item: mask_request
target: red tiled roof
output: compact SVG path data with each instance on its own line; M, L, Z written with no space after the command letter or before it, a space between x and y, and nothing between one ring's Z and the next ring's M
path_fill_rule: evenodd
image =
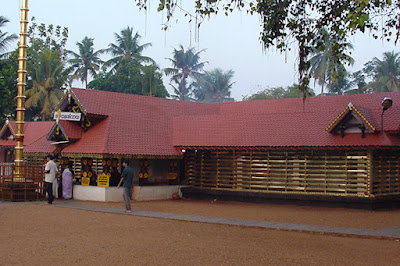
M381 119L382 109L381 102L384 97L391 97L394 105L384 113L384 131L398 131L400 123L400 92L393 93L380 93L338 96L308 97L305 102L300 98L240 102L232 103L222 103L220 114L198 116L192 119L181 117L174 119L174 139L173 144L178 147L306 147L395 146L400 146L400 138L381 133ZM378 131L374 134L366 134L366 138L361 138L361 134L355 133L347 133L342 139L339 134L333 135L325 130L344 109L351 102L367 121Z
M80 139L83 132L83 129L77 124L69 121L61 120L59 122L60 125L63 129L69 140L70 139Z
M54 123L55 122L49 121L50 122L25 122L24 125L24 141L23 139L24 152L41 153L50 153L54 151L56 147L46 140L47 135ZM16 145L15 140L0 140L0 147L11 147ZM16 125L15 121L10 121L10 124L16 133Z
M181 155L180 150L175 148L172 144L172 121L173 117L182 116L191 116L205 114L213 114L218 113L219 109L218 105L179 101L160 98L93 90L81 89L71 89L88 114L93 114L102 115L107 117L82 134L80 140L67 146L62 152L65 153L92 153L115 154L148 155Z
M75 96L89 115L101 115L100 121L85 131L72 122L60 121L61 125L70 139L79 139L76 143L70 143L62 152L69 153L121 154L140 155L157 155L166 156L181 155L180 148L195 147L211 148L220 147L310 148L361 147L400 147L400 138L392 134L400 132L400 92L336 96L314 97L307 98L305 102L300 98L209 104L186 102L150 97L81 89L72 89ZM364 123L370 123L369 127L376 129L374 134L367 133L365 139L358 133L346 133L343 138L338 134L331 134L325 130L335 121L350 102L356 107L357 113ZM26 122L24 129L24 152L54 152L55 146L45 139L55 122ZM394 105L384 113L384 135L381 129L381 117L382 111L381 100L385 97L391 97ZM15 146L15 140L0 140L0 146ZM14 130L16 123L12 121L10 125Z

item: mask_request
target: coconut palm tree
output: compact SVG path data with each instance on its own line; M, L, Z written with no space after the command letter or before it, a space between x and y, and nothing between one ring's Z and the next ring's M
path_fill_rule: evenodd
M315 81L320 85L321 89L321 96L323 95L325 86L329 88L338 82L340 76L343 76L346 72L345 66L340 62L345 62L349 65L354 65L354 59L349 55L345 54L342 50L349 50L353 49L352 43L343 43L340 41L330 37L328 31L322 27L320 36L323 36L321 40L319 40L322 44L318 50L314 50L310 59L311 74ZM340 60L336 55L343 53L344 58ZM338 51L339 48L342 51Z
M374 79L366 85L366 88L370 88L377 92L396 91L400 91L400 53L396 53L394 51L390 52L385 52L382 60L375 57L372 61L366 63L365 65L364 72Z
M234 70L229 70L225 72L218 68L209 71L205 71L204 75L203 75L197 80L194 91L195 98L199 101L204 102L222 102L231 101L234 99L230 98L231 91L230 91L234 83L232 80L234 74Z
M29 66L29 71L31 78L32 84L31 88L27 89L25 92L27 99L25 103L26 108L31 108L38 111L38 113L32 115L32 117L43 120L51 119L51 113L64 93L62 88L66 81L68 76L64 70L64 64L61 59L60 52L48 49L45 49L43 52L38 54L36 62Z
M142 80L142 94L144 95L160 97L168 97L169 95L163 83L162 77L162 73L160 71L158 66L154 64L150 64L152 65L141 66Z
M151 46L151 43L147 43L140 45L139 41L141 37L138 33L133 34L133 29L127 25L127 28L121 30L120 34L115 33L115 38L116 44L111 43L106 51L114 57L107 61L105 64L106 67L111 67L111 71L115 72L119 65L122 60L133 60L141 64L144 63L154 63L154 60L149 57L143 56L142 53L146 47Z
M165 68L164 72L167 76L171 76L171 82L176 83L178 88L178 95L180 100L185 100L185 95L189 95L189 88L190 88L187 84L187 79L190 78L195 79L197 78L202 74L198 71L201 71L207 62L200 62L200 54L203 50L196 52L195 48L189 48L186 52L184 48L181 44L178 49L174 49L173 54L173 58L168 58L171 62L173 66L172 68Z
M18 38L17 35L13 34L9 34L8 32L3 32L2 28L9 22L9 20L3 16L0 16L0 59L7 57L10 54L6 52L9 45Z
M86 37L80 42L75 43L78 47L79 53L76 53L72 51L67 50L67 54L74 57L68 60L68 61L71 66L70 70L74 72L74 75L80 79L81 81L85 83L85 88L87 88L88 80L89 75L93 77L97 77L97 73L100 67L103 62L99 57L106 50L102 50L94 51L94 46L93 38Z

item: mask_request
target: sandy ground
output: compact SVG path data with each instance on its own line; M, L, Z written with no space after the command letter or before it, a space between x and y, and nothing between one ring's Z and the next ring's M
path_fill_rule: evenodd
M127 215L122 212L122 203L72 202L76 204L80 204L121 209L121 214L116 214L61 208L57 206L57 200L53 206L46 205L43 201L36 205L0 206L0 265L174 265L359 265L400 265L400 241L337 236L244 227L169 220L165 219L138 217L133 215ZM245 203L184 200L169 201L137 202L132 203L133 209L230 218L331 226L375 229L400 226L400 210L382 210L376 211L321 207Z

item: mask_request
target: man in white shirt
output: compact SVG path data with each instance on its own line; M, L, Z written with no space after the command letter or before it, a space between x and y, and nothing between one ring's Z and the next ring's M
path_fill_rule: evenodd
M53 161L54 157L54 156L50 154L46 156L46 158L47 162L45 166L45 185L46 191L48 195L48 204L52 204L53 200L54 202L53 189L53 182L57 181L56 180L57 166L55 162Z

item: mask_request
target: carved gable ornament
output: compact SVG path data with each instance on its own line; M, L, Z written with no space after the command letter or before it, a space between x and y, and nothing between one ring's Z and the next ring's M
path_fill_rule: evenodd
M357 108L350 102L342 112L338 115L336 117L329 125L325 130L333 134L340 134L342 138L348 133L361 133L361 137L364 138L366 133L373 133L377 130L375 128Z

